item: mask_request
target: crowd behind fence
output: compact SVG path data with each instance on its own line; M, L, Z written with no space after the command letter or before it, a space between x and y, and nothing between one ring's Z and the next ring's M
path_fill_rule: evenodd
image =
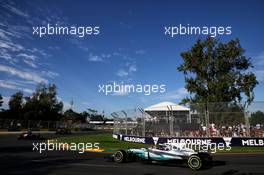
M190 111L179 111L171 110L177 108L172 106L165 107L161 107L161 109L169 109L161 111L157 110L149 111L142 109L125 110L113 113L112 115L114 119L114 133L119 134L141 136L176 137L264 137L264 128L263 124L264 118L264 102L254 102L250 105L245 107L241 104L225 103L194 104L187 106ZM256 123L250 123L253 116L258 110L263 118L263 119Z

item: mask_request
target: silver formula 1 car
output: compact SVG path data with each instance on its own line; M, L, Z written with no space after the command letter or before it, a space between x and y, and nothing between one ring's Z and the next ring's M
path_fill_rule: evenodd
M180 162L188 165L191 169L196 170L198 170L211 164L212 160L212 156L209 153L205 152L197 152L191 149L187 148L186 148L184 144L166 143L167 144L163 144L156 146L158 147L136 149L120 150L116 152L112 155L110 157L112 161L119 163L133 161L138 161L140 160L145 162L154 163L159 162L171 163L175 163Z

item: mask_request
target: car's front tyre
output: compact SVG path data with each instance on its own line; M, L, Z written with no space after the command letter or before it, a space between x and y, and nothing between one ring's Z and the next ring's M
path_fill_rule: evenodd
M202 161L200 157L196 155L191 155L188 159L188 165L191 169L196 170L197 170L201 169L202 165Z
M127 154L126 151L122 150L120 150L116 152L113 156L115 162L120 163L125 162L127 158Z

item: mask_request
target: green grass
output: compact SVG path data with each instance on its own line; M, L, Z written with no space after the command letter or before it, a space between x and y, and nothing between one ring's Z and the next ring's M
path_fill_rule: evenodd
M100 143L100 149L104 149L106 153L107 152L113 152L120 149L137 148L147 147L150 145L136 143L126 142L114 139L111 134L96 134L94 135L86 135L74 136L74 135L57 138L58 142L69 143L94 143L96 142Z
M152 145L135 143L122 141L114 139L111 134L92 134L90 135L75 135L65 136L58 138L57 137L58 142L69 143L94 143L96 142L100 143L100 149L104 149L106 153L107 152L113 152L120 149L137 148L148 147ZM224 151L226 150L221 151L217 150L217 153L264 153L264 147L231 147L233 148L229 151Z

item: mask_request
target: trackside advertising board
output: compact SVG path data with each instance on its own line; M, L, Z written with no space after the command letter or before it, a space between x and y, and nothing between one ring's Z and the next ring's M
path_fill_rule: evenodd
M211 138L201 137L195 138L189 137L191 138L183 137L147 137L133 136L117 134L113 134L113 138L125 141L137 143L149 144L153 144L155 145L165 143L184 143L196 145L204 145L214 143L218 144L221 143L232 146L238 146L257 147L264 147L264 138L254 138L246 137L248 138L238 137L209 137Z

